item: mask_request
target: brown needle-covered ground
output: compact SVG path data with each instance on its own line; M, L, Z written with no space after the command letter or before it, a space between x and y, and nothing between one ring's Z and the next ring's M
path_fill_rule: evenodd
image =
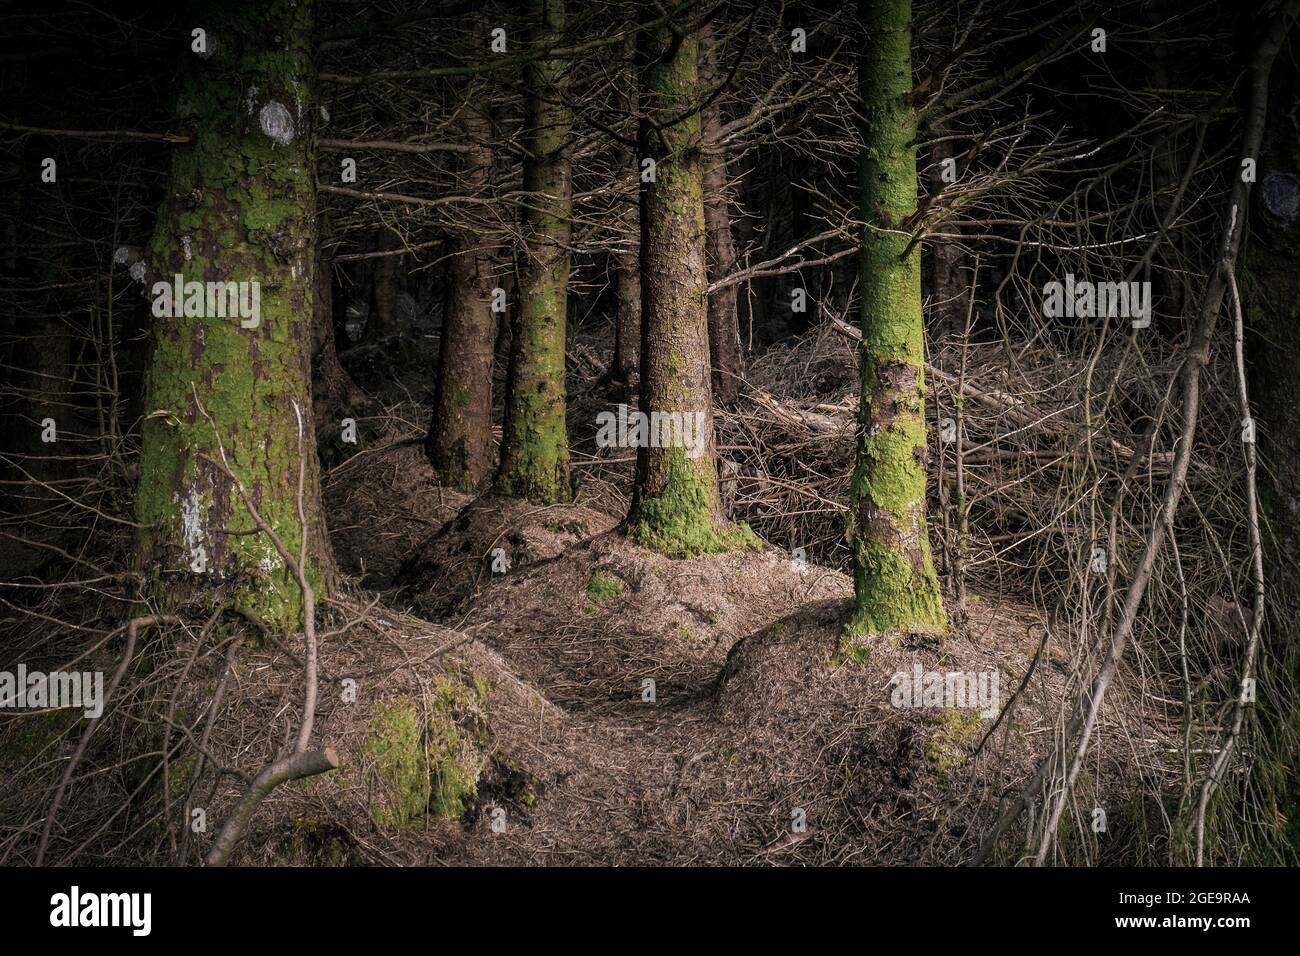
M1066 658L1049 646L1019 706L971 761L992 721L955 709L907 709L890 706L890 680L897 671L998 671L1004 701L1021 682L1039 646L1041 627L1028 609L973 600L965 623L941 644L882 639L865 664L838 661L835 641L848 613L851 582L837 571L797 562L775 549L674 562L627 542L610 516L582 506L542 509L485 499L470 502L432 537L399 541L409 567L466 562L485 571L467 582L468 595L445 613L399 613L390 602L345 609L356 623L326 644L322 666L327 687L356 680L356 701L327 693L316 729L344 758L340 771L282 789L268 800L243 850L245 863L956 863L968 858L1003 789L1026 773L1057 712ZM376 715L413 703L424 749L439 747L439 724L449 712L458 729L454 757L474 778L451 814L433 798L399 827L381 820L391 797L374 748ZM296 676L293 646L241 658L252 674L230 719L256 729L259 711L272 723ZM381 566L394 539L364 534L367 522L346 545L368 567ZM1132 770L1128 754L1104 755L1089 789L1119 788ZM513 549L510 570L493 575L488 554L499 543L498 525L527 546ZM1155 739L1144 759L1158 759Z
M1029 601L974 584L962 617L946 639L881 638L864 663L840 660L836 641L850 609L851 580L817 561L835 549L814 547L807 561L783 547L674 561L630 543L619 531L630 461L590 443L591 421L608 396L582 389L569 410L580 482L575 503L547 507L440 488L418 445L426 411L416 403L391 407L357 450L326 473L322 489L343 584L323 606L320 624L320 696L313 740L339 753L338 770L275 789L254 818L234 862L262 864L955 864L971 860L1003 797L1027 777L1058 724L1084 645L1066 620L1043 645L1044 617ZM303 639L261 641L238 621L196 621L152 635L75 777L51 839L51 860L115 863L197 862L251 777L295 738L302 685ZM1095 804L1109 808L1107 835L1064 848L1072 861L1132 860L1146 849L1153 803L1132 798L1141 788L1176 794L1181 728L1139 695L1116 694L1109 702L1073 810L1086 823ZM814 444L826 467L801 520L831 539L842 437L830 402L818 408L774 387L754 408L727 418L743 506L760 515L765 486L789 510L789 488L753 466L759 446L809 464ZM0 797L0 819L15 821L0 839L0 861L28 862L55 782L76 744L82 725L52 717L0 721L7 787ZM892 707L891 679L918 666L924 671L996 672L1002 705L1028 680L999 725L969 709ZM773 364L774 374L805 382L814 366L831 371L840 343L833 338ZM91 597L65 615L115 621L124 606ZM72 632L42 646L51 660L70 657L80 638ZM90 658L111 671L120 647L110 642ZM194 811L202 810L207 829L193 831Z

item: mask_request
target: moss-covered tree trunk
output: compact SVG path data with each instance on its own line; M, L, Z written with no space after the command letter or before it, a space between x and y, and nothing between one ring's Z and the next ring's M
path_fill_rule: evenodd
M693 34L676 35L666 28L643 33L641 91L643 121L640 136L644 156L655 160L655 180L641 187L641 274L643 335L641 359L640 412L691 427L689 448L685 430L658 429L658 440L638 448L636 483L627 527L634 540L675 557L720 551L742 538L725 520L720 508L714 449L707 312L701 121L698 109L698 37Z
M737 266L728 190L729 182L726 147L721 143L722 131L721 109L717 98L713 98L702 110L703 140L712 148L706 156L703 182L709 281L714 282L731 274ZM715 398L725 406L737 401L743 366L738 320L738 285L729 285L708 296L708 323L713 373L712 384ZM718 50L712 27L706 26L700 30L701 86L707 92L724 79L718 66Z
M554 502L571 497L566 419L565 356L566 311L570 268L571 193L570 142L571 113L567 105L568 61L562 58L540 58L529 62L526 72L527 106L523 189L529 193L522 222L527 259L520 282L516 320L513 324L500 462L494 485L498 493L540 502ZM565 32L564 0L530 0L530 47L543 49L560 45Z
M639 262L639 160L634 149L620 145L618 149L618 169L632 181L632 206L628 216L629 244L616 252L614 257L616 310L615 343L610 378L618 384L631 385L638 381L640 360L641 320L641 296ZM635 116L638 106L638 79L635 67L635 34L630 34L625 44L624 53L627 63L626 77L627 87L623 95L623 107L629 116Z
M452 239L434 410L425 445L426 454L443 483L468 491L476 489L490 476L493 463L492 418L492 370L497 321L491 310L494 264L489 227L485 221L472 223ZM463 182L471 194L481 191L489 181L493 161L490 118L473 91L461 117L462 134L472 150L464 155Z
M137 501L141 568L151 576L153 598L166 605L199 588L221 585L233 607L277 629L293 629L302 623L302 594L270 540L256 528L234 485L218 465L222 453L265 519L296 558L302 535L298 502L300 428L306 475L303 506L310 529L308 575L320 592L331 565L319 502L318 467L314 451L310 369L313 317L315 104L311 52L311 0L271 0L261 4L204 3L195 11L194 26L206 33L206 53L186 53L178 109L180 120L193 134L192 142L177 147L146 261L156 319L147 385ZM188 297L179 318L162 308L161 291L178 273L186 283L247 283L236 309L229 295Z
M933 633L946 630L946 616L931 556L925 512L927 445L924 411L924 361L919 248L904 255L909 243L909 219L917 208L915 118L908 98L912 87L910 0L860 0L859 10L866 37L859 72L864 147L860 167L861 214L866 224L862 240L862 395L848 532L854 558L855 612L846 636L853 639L894 631Z

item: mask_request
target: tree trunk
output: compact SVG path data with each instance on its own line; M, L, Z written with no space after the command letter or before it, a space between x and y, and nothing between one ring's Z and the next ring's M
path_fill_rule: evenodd
M1265 650L1261 662L1261 684L1275 689L1260 699L1266 717L1260 720L1263 731L1256 743L1256 763L1281 772L1255 775L1261 792L1278 803L1294 855L1300 852L1300 780L1293 762L1300 733L1300 714L1291 702L1300 683L1300 649L1295 622L1300 601L1300 430L1295 427L1296 384L1300 377L1300 218L1296 199L1300 172L1300 135L1292 118L1300 83L1294 65L1300 44L1293 40L1273 68L1263 153L1258 159L1258 185L1253 191L1248 237L1237 265L1246 332L1250 395L1258 422L1258 491L1264 526L1263 547L1267 576Z
M397 285L400 254L391 254L375 257L373 266L369 313L364 334L365 341L371 342L396 334L398 330L397 313ZM393 253L402 247L399 238L385 227L377 232L376 251Z
M676 35L667 28L643 35L642 114L641 138L643 154L656 160L656 180L641 187L641 278L643 330L639 410L650 415L669 415L692 426L691 447L686 447L684 431L638 447L636 482L627 528L634 540L675 557L719 551L751 538L726 523L720 507L714 451L710 360L707 318L701 120L695 107L698 93L698 39L694 34Z
M1174 321L1174 328L1180 331L1188 324L1183 312L1188 298L1183 287L1186 279L1179 265L1185 260L1183 230L1171 230L1157 249L1157 256L1163 266L1156 272L1153 291L1157 298L1153 305L1158 304ZM1157 208L1166 209L1179 184L1177 141L1170 136L1154 145L1152 161L1152 187L1159 198ZM1161 42L1152 46L1151 55L1145 59L1148 83L1153 92L1171 90L1183 78L1174 79L1169 47ZM1153 0L1141 7L1147 28L1155 31L1176 15L1177 3Z
M313 402L315 426L318 431L338 427L348 412L365 405L368 399L365 393L357 386L339 360L336 343L336 313L334 271L331 262L318 252L316 263L313 300Z
M332 266L329 277L331 282L331 309L333 333L335 338L336 352L340 349L346 350L355 344L350 335L347 327L349 307L354 288L350 280L356 273L350 263L339 263L335 262Z
M909 243L909 220L917 206L915 118L907 99L912 87L910 0L860 0L860 17L870 42L859 61L864 147L860 165L861 214L866 224L862 246L862 389L856 466L852 487L848 534L854 557L855 611L846 638L868 638L890 631L933 633L946 631L946 616L931 556L925 512L927 443L924 413L924 360L919 251L902 256Z
M966 320L967 290L961 276L962 255L960 246L954 241L934 238L923 245L929 251L932 283L931 311L934 318L931 324L933 340L941 341L959 338L964 333ZM956 158L953 140L935 142L931 150L930 195L938 195L952 185L943 181L944 161ZM929 130L931 135L937 138L945 134L942 125L937 124ZM942 231L950 233L957 231L952 223L944 223Z
M523 216L526 261L520 283L517 318L513 326L500 464L494 487L498 493L540 502L553 502L570 498L569 455L566 424L565 335L570 262L569 242L571 225L570 110L566 104L568 60L560 58L530 60L526 72L528 95L523 189L530 194ZM563 0L530 0L531 29L530 44L535 49L559 45L564 39L565 13Z
M616 305L617 313L612 378L615 382L627 385L635 385L639 378L641 327L641 297L638 241L630 250L617 252L615 258ZM639 232L638 213L631 216L633 229Z
M1286 599L1300 599L1300 471L1300 430L1295 427L1296 384L1300 377L1300 216L1296 215L1300 162L1300 139L1289 115L1300 85L1286 56L1281 56L1273 73L1263 155L1257 159L1258 188L1254 189L1250 230L1240 258L1239 273L1251 368L1250 392L1260 420L1257 434L1262 460L1260 497L1278 547L1270 565Z
M632 177L632 202L628 217L628 244L614 254L616 307L615 342L610 379L622 385L631 386L636 384L639 376L641 329L641 296L639 262L639 162L634 150L620 145L618 149L619 168L624 175ZM638 82L635 66L635 35L628 37L624 53L630 67L627 79L628 87L623 98L623 108L630 117L637 112Z
M37 314L20 317L29 330L18 340L12 352L13 364L7 391L13 409L1 432L4 459L13 464L8 479L16 484L9 493L14 495L19 509L32 514L64 500L54 488L74 472L68 459L77 454L77 409L73 397L72 335L57 291L35 292L28 297ZM34 262L35 279L49 279L52 270L39 261ZM53 441L45 441L46 421L54 422Z
M233 607L275 629L293 630L302 624L303 596L274 546L257 528L236 487L218 463L223 459L244 484L257 509L296 559L304 530L299 519L298 485L301 461L305 474L301 506L308 518L309 554L306 571L319 600L332 569L319 502L318 469L313 440L310 372L313 308L316 112L311 55L312 4L307 0L271 0L257 7L207 3L200 18L207 37L207 55L186 53L179 110L194 140L175 149L168 187L147 254L155 306L154 348L148 377L137 505L140 533L139 567L151 576L153 597L168 605L200 587L224 584ZM232 318L226 297L186 301L188 315L159 314L164 293L177 273L187 282L245 282L248 296Z
M756 181L762 174L762 164L754 155L750 154L739 159L737 208L740 215L732 222L733 238L740 249L752 250L759 246L755 217L749 214L757 199ZM737 325L745 348L752 346L756 335L762 336L766 333L765 280L759 278L747 280L737 285ZM741 266L749 264L747 259Z
M442 482L468 492L477 488L490 476L493 463L492 413L492 371L497 323L491 309L492 289L496 287L487 222L475 222L452 239L434 410L425 446L426 454ZM490 118L473 96L462 115L462 130L466 141L475 148L465 155L462 179L471 194L483 190L489 182L493 159L489 144L492 131Z
M725 277L735 271L736 255L731 223L726 150L719 143L722 124L719 103L715 99L703 109L703 139L716 150L705 159L703 190L705 199L705 217L710 283ZM714 395L724 405L732 405L739 397L739 384L743 374L743 360L739 333L737 303L738 285L730 285L711 294L708 300L708 320L710 349L713 363L712 380ZM711 26L700 29L701 87L707 91L722 80L718 67L716 43Z
M6 247L11 253L6 264L6 284L21 290L22 311L5 310L0 327L0 481L5 495L12 498L14 510L34 513L62 500L50 487L69 475L75 426L71 358L73 343L64 277L57 268L61 258L44 245L48 236L58 236L60 187L49 185L40 190L10 189L6 197L13 205L5 219ZM3 76L18 112L27 106L28 79L24 63L6 63ZM38 156L29 140L23 139L13 158L18 169L35 168ZM54 441L44 441L46 420L55 422ZM21 111L14 118L22 123Z

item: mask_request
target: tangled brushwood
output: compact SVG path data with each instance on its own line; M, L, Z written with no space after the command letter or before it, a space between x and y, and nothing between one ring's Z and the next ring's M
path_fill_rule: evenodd
M1244 11L1143 0L1068 6L1044 2L695 3L363 4L270 0L252 20L239 4L205 0L190 14L152 4L126 15L80 7L59 30L41 8L1 13L7 189L0 200L0 674L101 674L101 714L55 701L50 680L0 706L0 865L843 864L1227 865L1300 863L1300 569L1300 432L1291 420L1300 368L1299 0ZM207 314L208 287L259 277L256 313ZM70 43L77 65L57 84L42 49Z

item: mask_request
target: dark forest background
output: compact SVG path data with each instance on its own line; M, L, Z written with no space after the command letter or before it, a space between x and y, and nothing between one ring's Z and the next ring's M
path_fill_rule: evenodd
M0 800L0 862L148 862L307 862L1295 863L1297 853L1295 547L1300 530L1300 439L1293 420L1300 369L1300 131L1294 3L1048 2L491 2L2 4L0 9L0 668L93 664L111 679L103 720L0 712L0 768L16 783ZM263 323L250 354L238 328L155 318L150 286L197 263L214 277L263 275ZM711 439L702 463L599 443L597 416L621 406L707 412ZM890 674L925 668L1001 674L1001 717L889 710ZM1151 283L1150 326L1092 316L1046 318L1043 288L1064 278ZM875 256L920 268L919 301L886 280ZM891 508L882 473L924 486L913 510ZM903 434L910 413L925 430L897 456L877 434ZM287 111L288 141L272 143L270 102ZM881 41L895 21L911 28L900 48Z

